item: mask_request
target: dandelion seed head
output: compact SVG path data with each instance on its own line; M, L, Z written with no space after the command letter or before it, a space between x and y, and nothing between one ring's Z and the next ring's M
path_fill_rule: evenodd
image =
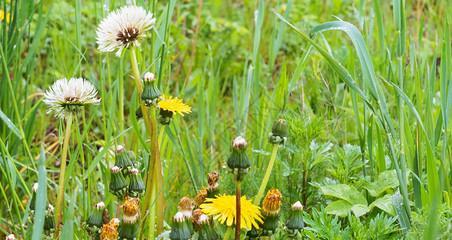
M111 52L116 51L116 55L119 56L124 48L128 48L130 46L139 46L139 40L145 36L145 32L153 28L156 20L153 15L140 6L128 5L110 13L107 17L102 20L97 30L97 37L98 49L103 52Z
M95 87L88 81L82 78L74 78L68 79L64 78L56 81L54 83L45 93L43 102L48 105L48 113L52 113L59 118L63 118L68 115L79 110L79 108L86 105L95 104L99 104L100 100L97 96L97 91Z

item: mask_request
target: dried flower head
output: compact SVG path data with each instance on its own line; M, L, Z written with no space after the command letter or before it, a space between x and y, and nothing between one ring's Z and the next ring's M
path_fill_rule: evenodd
M121 205L123 210L123 221L126 223L134 223L138 220L140 213L140 208L139 204L140 202L139 198L126 197L124 203Z
M103 225L101 230L100 237L101 240L117 240L118 238L118 230L119 222L120 222L118 218L112 218L109 223Z
M179 223L185 221L186 218L182 212L177 212L174 217L173 216L174 221Z
M105 203L102 201L98 203L95 205L95 207L97 210L101 210L105 209Z
M44 96L44 101L48 106L48 113L54 113L55 117L62 118L71 113L78 111L80 107L87 105L93 104L97 104L101 101L97 96L97 91L95 87L88 81L82 78L73 78L69 79L64 78L56 81L46 92Z
M14 234L10 234L8 235L7 235L5 239L8 240L16 240L16 238Z
M147 71L144 75L144 82L151 82L155 80L155 76L154 73L148 72Z
M206 199L208 195L207 189L203 188L204 189L200 189L194 199L194 202L196 206L200 206Z
M301 211L303 210L303 206L300 201L298 201L294 203L291 207L292 210L295 211Z
M129 5L112 12L101 22L97 30L97 37L98 49L103 52L111 52L116 51L116 55L119 56L124 48L128 48L130 46L139 46L140 39L141 39L145 36L145 32L153 28L156 20L153 15L141 7L137 6Z
M219 176L218 172L214 171L209 173L208 174L208 187L210 191L213 191L217 189L219 185L218 183L219 177Z
M267 193L266 197L264 198L262 206L263 214L271 216L278 215L280 211L282 197L281 192L277 189L270 189Z
M209 222L209 217L205 214L203 213L201 209L195 209L193 212L193 223L195 223L197 225L208 224Z
M179 200L178 208L179 212L183 213L185 217L190 218L192 217L192 211L194 207L193 202L193 200L188 197L184 197Z

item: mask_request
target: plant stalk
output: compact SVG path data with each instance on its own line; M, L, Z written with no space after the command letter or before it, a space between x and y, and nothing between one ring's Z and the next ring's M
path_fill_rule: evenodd
M65 136L64 136L62 152L60 164L60 172L57 199L55 211L55 237L57 238L59 233L60 225L62 219L63 213L62 207L64 202L64 186L65 180L66 164L68 147L71 133L71 129L73 117L73 114L69 114L67 118L66 119L66 123Z
M259 205L261 200L263 196L271 174L275 161L279 147L279 144L275 144L274 143L270 161L269 162L263 179L262 180L259 190L253 203L256 205Z
M236 215L235 236L235 240L240 240L241 228L241 182L242 181L238 180L236 182ZM238 174L240 174L239 172Z
M140 104L146 128L151 141L150 156L148 164L148 168L146 174L146 191L142 208L142 217L141 222L145 223L146 220L145 216L151 217L155 216L148 216L147 212L150 212L150 208L152 200L155 199L155 194L158 194L158 199L157 203L158 207L154 203L153 207L157 208L157 234L159 234L163 229L164 208L163 207L163 191L160 189L163 183L158 140L157 131L157 121L155 111L151 111L151 115L144 104ZM130 49L131 64L133 76L139 94L142 92L143 88L139 71L135 47ZM148 239L154 239L154 231L149 231ZM148 229L154 228L152 221L148 221ZM142 224L142 230L139 234L143 234L144 226L145 224ZM152 181L154 175L155 173L155 181Z

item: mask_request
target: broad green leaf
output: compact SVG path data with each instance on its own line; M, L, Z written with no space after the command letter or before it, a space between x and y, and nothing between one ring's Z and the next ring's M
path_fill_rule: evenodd
M371 183L364 187L368 190L368 191L371 196L376 197L380 196L384 192L389 189L395 188L400 185L399 184L398 178L395 170L390 170L380 173L379 175L375 181Z
M358 217L362 216L370 211L370 208L366 205L360 204L356 204L351 207L351 211L355 214L356 217Z
M368 208L373 209L373 207L376 207L380 209L393 216L395 216L395 211L392 202L392 196L391 194L387 194L382 197L377 199L368 206L370 207Z
M346 217L349 213L351 211L352 205L346 201L342 200L338 200L329 204L325 209L325 211L329 214L338 215L336 216L342 217Z
M344 184L335 184L337 185L333 185L321 186L320 188L323 194L327 196L329 196L341 199L346 201L352 205L359 204L366 205L367 207L367 202L365 198L355 187Z

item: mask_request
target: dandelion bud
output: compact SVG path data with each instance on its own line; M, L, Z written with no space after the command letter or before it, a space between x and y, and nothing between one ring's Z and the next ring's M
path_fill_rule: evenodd
M124 202L121 206L123 210L123 221L124 223L133 224L137 222L139 218L140 213L140 209L139 202L140 202L139 198L127 197L126 197Z
M103 212L105 208L105 206L104 202L100 202L98 203L97 203L94 209L89 216L87 221L87 225L90 227L98 227L99 229L102 227L103 223Z
M262 208L262 214L264 218L264 223L262 224L263 234L267 236L271 236L275 231L278 226L279 220L279 216L282 198L281 193L278 189L272 189L270 190L269 190L266 196L263 201Z
M285 225L290 236L295 236L304 228L303 213L303 207L299 200L297 202L292 205L290 212L289 217L287 220Z
M140 174L138 169L134 168L133 168L129 170L129 176L130 180L129 187L129 192L130 196L134 196L135 197L144 192L145 186L142 178Z
M219 176L218 172L214 171L215 172L210 172L208 175L208 187L207 189L208 193L208 197L213 197L217 195L218 193L219 183L218 185Z
M115 166L111 168L111 179L109 187L111 192L118 196L123 196L127 188L127 182L122 173L120 168L117 166Z
M249 232L248 230L246 237L247 235L247 239L251 240L258 239L258 238L260 235L260 234L259 230L254 227L252 227L252 228Z
M176 97L166 96L164 95L160 97L157 105L160 110L159 115L159 122L164 125L168 125L170 123L173 116L176 113L182 116L184 116L184 114L191 113L191 107L183 102L182 100Z
M50 230L54 228L55 226L54 209L53 205L49 204L48 203L48 208L47 208L45 213L44 228L46 230Z
M103 225L101 231L100 236L100 240L117 240L118 238L118 228L120 221L118 218L112 218L109 223Z
M236 176L237 180L241 180L243 176L248 170L251 165L251 164L247 156L245 151L247 144L246 140L241 136L239 136L234 139L232 146L232 152L227 162L228 167L231 169Z
M160 124L164 125L168 125L170 123L173 116L173 112L167 110L161 109L160 108L159 116L159 120Z
M193 211L193 223L195 224L198 234L198 239L203 240L219 240L220 238L218 234L213 227L213 226L210 222L210 218L205 214L203 213L201 209L197 209Z
M7 235L5 239L8 240L16 240L16 238L14 234L10 234L8 235Z
M126 169L128 167L132 167L133 165L133 163L131 159L129 154L122 145L118 145L116 148L115 155L115 166L116 166L122 169Z
M144 82L143 90L141 96L141 98L147 107L148 106L155 105L161 95L160 91L156 85L155 81L155 77L153 73L147 72L144 76L143 84Z
M32 196L30 202L30 210L35 210L36 199L36 195L38 188L38 184L39 183L35 182L32 187Z
M171 229L170 236L169 236L171 240L187 240L191 238L192 232L191 225L187 218L186 218L182 212L177 212L179 213L176 213L173 219L173 224Z
M275 121L272 127L272 131L270 134L269 139L270 143L275 144L283 144L286 142L288 133L287 127L287 121L283 119L277 119L279 120Z

